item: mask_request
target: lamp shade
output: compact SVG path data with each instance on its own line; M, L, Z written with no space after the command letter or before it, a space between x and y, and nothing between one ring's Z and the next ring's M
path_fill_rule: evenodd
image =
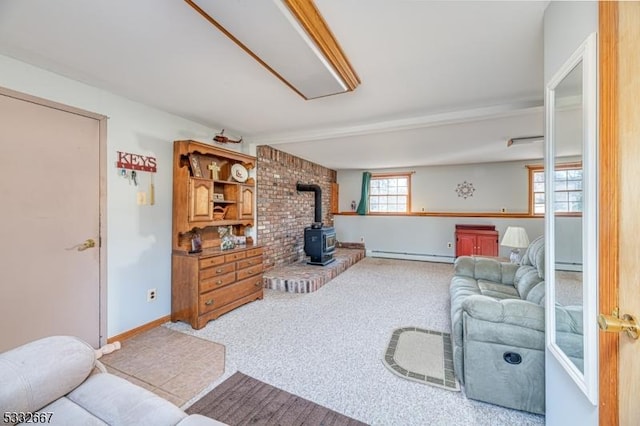
M509 226L506 231L501 244L503 246L515 248L525 248L529 246L529 239L525 229L521 227L513 227Z

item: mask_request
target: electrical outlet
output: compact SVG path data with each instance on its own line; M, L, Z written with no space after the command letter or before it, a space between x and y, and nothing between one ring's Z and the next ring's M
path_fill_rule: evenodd
M450 242L448 242L447 245L448 248L452 248L452 243Z
M151 302L156 300L157 296L157 290L154 288L147 290L147 302Z
M364 240L364 236L361 236L360 238L360 242L364 243L365 239Z

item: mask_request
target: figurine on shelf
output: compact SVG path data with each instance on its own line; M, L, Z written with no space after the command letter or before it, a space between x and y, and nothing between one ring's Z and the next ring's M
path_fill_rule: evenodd
M219 180L219 172L221 169L215 161L213 162L207 166L207 168L211 173L211 179L214 180Z
M197 253L202 252L202 242L200 234L198 232L194 232L192 233L191 242L191 249L188 253Z
M222 129L222 131L218 134L217 134L213 137L213 141L214 141L221 144L231 143L235 143L237 144L242 142L242 137L238 140L233 140L225 136L224 135L224 129Z
M228 227L218 227L218 232L221 238L221 250L229 250L235 248L235 244L234 239L232 233L232 227L230 226Z
M250 234L252 229L251 226L246 226L244 232L245 236L246 234L246 238L245 240L247 245L253 245L253 238Z

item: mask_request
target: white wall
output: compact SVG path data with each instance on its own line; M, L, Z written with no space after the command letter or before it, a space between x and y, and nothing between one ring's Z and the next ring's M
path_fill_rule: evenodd
M554 1L546 8L544 19L544 67L545 85L555 73L590 33L597 31L598 27L598 2L562 2ZM551 353L547 350L546 363L546 421L549 426L558 425L578 424L588 426L598 424L598 407L591 404L556 360Z
M498 215L503 206L507 212L524 213L528 212L528 173L527 164L542 164L542 160L412 168L412 212L421 212L424 206L427 212L494 212ZM364 239L367 250L407 253L406 258L418 258L418 255L429 260L452 262L455 256L455 242L454 233L456 224L486 224L495 225L501 239L508 226L521 226L525 228L531 240L544 233L543 218L493 218L398 216L347 216L335 215L334 222L338 239L344 242L359 242ZM351 202L360 200L362 170L338 170L337 175L340 211L351 211ZM563 224L558 227L559 241L573 242L581 239L581 218L564 217L559 219ZM558 261L570 265L581 265L582 260L579 245L567 244L556 248ZM455 189L457 184L465 181L473 183L475 190L473 197L465 199L457 196ZM405 172L410 169L386 169L371 171L380 173L393 172ZM499 256L508 257L511 249L500 246ZM567 161L576 160L568 156Z
M0 85L15 90L108 116L107 131L107 272L108 276L107 289L108 295L107 306L108 336L116 335L169 314L171 305L171 233L172 211L172 141L178 139L199 138L204 141L210 140L215 130L110 93L0 55ZM136 188L118 175L115 165L117 151L124 151L157 157L158 171L155 176L156 202L154 206L136 206ZM145 302L147 288L157 288L158 300L152 303ZM141 173L142 188L148 189L150 175Z
M528 212L528 173L527 164L542 164L542 160L446 166L416 167L408 169L369 170L373 173L401 172L414 171L412 178L412 212L418 212L500 212L501 208L505 208L507 212L524 213ZM351 200L359 201L363 170L339 170L336 175L339 186L339 201L340 211L350 211ZM458 196L454 189L465 181L472 183L475 190L472 197L464 198Z
M363 238L368 252L385 252L378 255L420 260L447 262L453 262L455 255L455 224L488 224L495 225L501 240L507 226L523 226L531 240L544 233L543 218L520 219L448 217L394 216L381 216L369 215L365 216L337 215L333 218L338 240L346 242L359 242ZM511 249L500 246L499 256L508 257ZM448 243L452 244L451 248L447 247Z

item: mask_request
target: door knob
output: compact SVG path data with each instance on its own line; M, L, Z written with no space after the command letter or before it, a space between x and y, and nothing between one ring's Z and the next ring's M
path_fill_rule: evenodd
M615 308L612 315L606 315L600 314L598 317L598 324L601 330L608 332L625 332L627 336L635 340L638 340L640 328L635 318L631 315L625 314L620 318L618 308Z
M87 239L86 241L78 246L77 251L83 251L89 248L92 248L96 246L96 244L94 240L92 239Z

